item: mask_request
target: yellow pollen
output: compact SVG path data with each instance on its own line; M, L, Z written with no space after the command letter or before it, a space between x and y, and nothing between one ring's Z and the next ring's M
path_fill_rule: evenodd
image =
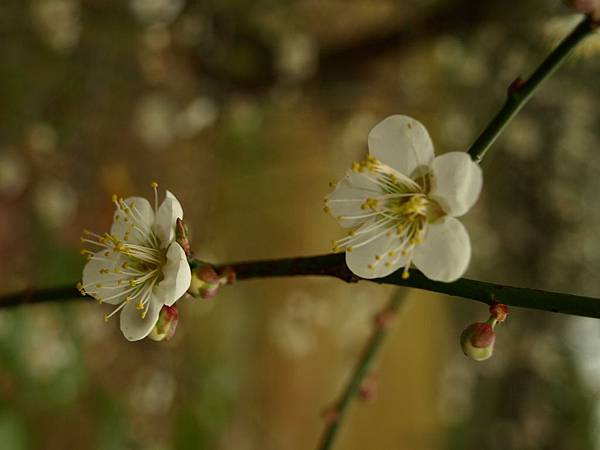
M353 247L351 246L349 246L345 249L349 252L352 252L353 251Z
M328 181L330 182L328 183L330 188L331 188L335 187L336 183L332 181Z
M385 266L387 267L391 267L391 263L389 262L385 262Z
M402 274L402 279L406 280L407 279L408 279L410 275L409 276L409 272L407 268L406 267Z
M136 304L136 308L137 310L141 310L144 309L144 305L140 302Z
M361 164L357 162L353 162L352 165L352 170L355 172L361 172Z
M158 188L158 183L156 181L152 181L154 182L151 182L150 186L154 189Z
M351 230L348 234L349 236L354 237L356 235L356 231L355 230Z
M99 283L97 283L96 286L96 288L100 288L103 286Z
M109 316L110 315L106 314L104 316L104 321L107 322L108 322L109 318Z
M373 264L368 264L368 268L372 270L374 269L374 268Z
M78 282L76 285L77 290L78 290L83 297L84 295L85 297L86 293L81 282Z
M324 212L326 213L330 213L331 211L331 210L329 206L325 206L323 209Z
M112 194L112 201L116 203L118 199L117 195L116 194Z

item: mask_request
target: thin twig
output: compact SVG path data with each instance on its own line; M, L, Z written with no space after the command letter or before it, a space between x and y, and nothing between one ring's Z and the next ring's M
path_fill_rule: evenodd
M519 77L509 86L507 98L503 106L472 145L468 152L476 162L480 162L488 150L508 124L524 106L543 82L557 70L575 47L598 27L598 22L590 17L585 17L579 24L548 56L535 71L527 81L522 81Z

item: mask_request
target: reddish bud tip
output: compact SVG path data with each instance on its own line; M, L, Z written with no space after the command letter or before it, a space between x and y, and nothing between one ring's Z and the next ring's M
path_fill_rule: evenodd
M386 309L378 313L375 317L375 323L377 327L385 329L390 327L392 322L396 315L396 313L390 309Z
M461 346L463 351L466 356L476 361L481 361L487 359L492 356L496 336L492 326L490 324L478 322L470 325L463 331L460 338Z
M363 381L359 390L358 395L361 401L367 402L371 401L375 399L377 395L379 386L379 381L377 375L373 374L369 374Z
M519 76L509 85L508 90L508 94L510 95L514 94L520 90L520 89L524 84L524 83L523 79Z
M337 405L333 405L324 410L322 414L322 417L324 421L327 425L330 425L335 423L339 420L340 414Z

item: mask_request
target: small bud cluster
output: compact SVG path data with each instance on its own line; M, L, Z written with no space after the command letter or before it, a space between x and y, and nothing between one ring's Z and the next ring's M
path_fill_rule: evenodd
M462 332L460 339L462 350L467 357L476 361L482 361L491 357L493 353L496 335L494 329L497 324L505 321L508 315L508 307L504 304L495 302L491 304L489 309L490 315L486 322L477 322L470 325Z
M203 263L193 271L191 284L188 293L195 297L199 297L205 299L210 299L215 297L219 288L223 285L230 284L235 281L235 273L231 270L226 270L220 275L216 272L213 266L207 263Z

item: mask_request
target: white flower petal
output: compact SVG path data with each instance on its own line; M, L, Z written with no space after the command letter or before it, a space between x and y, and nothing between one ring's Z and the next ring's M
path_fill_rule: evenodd
M454 281L462 276L466 270L470 261L471 249L469 235L460 221L452 217L445 216L429 225L424 242L416 246L413 252L413 261L416 267L432 280L447 282Z
M429 165L434 156L434 151L431 139L426 129L420 122L407 116L399 115L393 115L385 119L374 127L370 132L368 138L369 151L371 155L405 175L411 176L417 167Z
M191 270L184 251L177 242L173 242L168 248L166 256L166 262L163 268L163 278L154 289L154 295L164 304L171 307L178 299L182 297L189 288L191 283Z
M161 242L162 247L165 248L175 239L175 231L176 221L178 218L183 219L183 210L178 200L171 192L167 190L165 199L160 206L156 215L154 227L154 230Z
M346 252L346 263L349 269L355 274L363 278L370 279L384 277L404 266L406 262L406 257L398 255L390 257L388 252L399 246L400 242L396 235L388 236L384 228L379 228L366 234L365 239L374 238L377 234L381 235L369 243ZM365 229L373 224L373 220L364 224L358 231ZM382 258L377 261L376 256Z
M120 327L123 334L128 341L136 341L145 338L152 330L157 323L162 304L155 298L151 298L148 307L148 311L142 320L142 312L136 308L136 302L130 300L123 308L120 315Z
M101 300L109 304L118 304L122 302L125 296L124 291L129 287L126 283L122 288L118 288L117 281L124 276L114 273L114 269L120 266L121 262L121 257L119 253L109 251L102 251L95 254L92 259L87 262L83 270L82 283L87 293L96 299ZM101 273L101 269L103 272L107 269L109 273ZM105 256L105 252L109 252L109 257Z
M481 191L483 182L481 169L466 152L451 152L436 157L430 165L432 177L429 196L438 202L444 211L451 216L457 217L466 213L474 204L477 200Z
M326 197L326 204L329 208L332 215L336 218L347 216L361 216L366 214L370 211L360 208L367 198L376 197L383 193L380 187L365 175L361 173L356 173L350 170L345 177L336 186L333 192ZM357 218L355 219L340 219L340 224L344 227L353 227L367 220L367 218Z
M126 233L128 238L127 243L137 244L145 242L149 233L154 220L154 211L147 199L140 197L128 197L123 201L131 210L130 214L125 214L125 212L119 209L116 210L113 218L113 222L110 233L120 240L124 240ZM137 225L138 230L134 229L134 225Z

